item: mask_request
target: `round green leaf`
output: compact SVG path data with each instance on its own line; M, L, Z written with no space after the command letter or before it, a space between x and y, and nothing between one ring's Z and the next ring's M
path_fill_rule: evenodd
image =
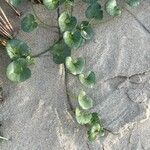
M30 32L34 30L38 27L38 22L37 24L35 17L31 14L26 15L22 20L21 23L21 29L25 32Z
M89 140L93 141L94 140L98 137L97 136L103 135L101 134L104 133L103 127L102 129L100 125L101 124L95 123L97 124L92 125L88 132L88 136Z
M91 71L86 74L87 75L81 74L79 75L79 79L82 84L87 87L92 88L94 85L96 81L94 80L96 80L95 77L95 73L92 71Z
M101 5L96 2L92 4L87 8L87 9L85 13L85 14L88 19L93 19L102 20L103 18L103 11L101 9Z
M9 80L10 80L14 82L22 82L28 79L29 77L30 79L31 73L30 69L26 67L26 65L25 60L21 59L19 59L17 60L12 62L8 65L6 73Z
M20 5L23 0L10 0L10 2L14 7L18 7Z
M63 32L66 31L72 31L75 27L77 23L77 19L75 17L71 16L66 12L63 12L60 16L58 20L59 24L59 26L62 32L63 30Z
M58 6L64 2L64 0L43 0L43 3L48 10L53 10L57 8Z
M82 0L83 2L88 3L94 3L98 1L96 0Z
M8 54L11 59L15 59L23 57L27 57L29 54L29 47L26 45L27 44L19 40L13 39L11 41L10 39L7 43L6 48Z
M78 100L79 104L82 109L89 109L93 107L93 100L91 98L87 97L85 92L83 91L82 90L78 96Z
M133 7L135 7L139 5L141 0L125 0L127 4Z
M66 68L74 75L81 74L84 68L85 62L86 61L82 58L81 57L74 59L70 57L68 57L67 56L66 61L65 65L66 63Z
M82 111L78 108L77 107L75 113L77 122L82 125L87 124L89 123L92 117L91 113Z
M82 37L81 36L80 32L77 30L74 32L66 31L63 36L63 38L66 44L71 48L77 48L81 46L84 41Z
M117 5L117 4L116 0L108 0L106 3L105 8L107 13L111 16L117 16L121 15L121 11Z
M60 64L65 63L66 56L67 57L71 55L71 49L62 41L59 42L55 44L54 45L51 49L51 51L50 51L53 55L53 60L56 64Z
M90 40L93 36L93 30L91 26L88 21L82 21L80 25L80 29L79 27L81 35L85 40Z

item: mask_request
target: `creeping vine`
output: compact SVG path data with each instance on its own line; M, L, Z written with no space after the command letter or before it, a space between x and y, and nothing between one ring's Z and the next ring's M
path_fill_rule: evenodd
M93 38L94 32L92 26L92 21L102 21L104 16L104 11L106 11L109 16L113 17L120 16L122 12L121 8L118 4L116 0L106 0L104 8L103 8L98 0L82 0L87 6L85 13L86 19L78 23L77 17L73 16L74 0L30 0L33 10L33 14L29 13L21 18L21 29L25 32L31 32L37 29L40 24L41 24L50 28L56 28L58 35L58 40L46 50L40 53L35 55L31 55L30 49L26 43L14 37L14 30L6 15L4 11L0 6L0 45L4 46L11 61L7 68L6 74L9 80L16 82L22 82L26 80L31 77L31 72L30 67L34 62L34 57L39 57L45 53L50 52L53 57L53 61L57 64L62 65L65 73L65 79L68 72L77 77L82 85L88 88L92 88L96 83L96 77L93 71L84 72L85 64L85 59L81 57L73 57L72 52L85 44ZM89 97L86 91L81 90L77 97L78 102L78 106L74 109L69 99L68 90L66 86L66 91L69 105L71 110L75 112L75 117L77 122L81 125L85 125L88 129L87 133L89 140L95 140L99 136L103 136L106 129L103 127L101 119L99 117L98 113L89 111L94 105L93 99ZM41 20L36 13L34 8L34 4L40 4L47 8L50 12L56 10L58 17L57 15L58 26L53 26L46 23ZM20 13L17 8L23 0L5 0L10 7L10 8L14 10L19 17ZM140 4L140 0L124 0L127 4L131 6L136 6ZM60 7L62 5L65 7L65 11L60 12ZM0 137L2 139L6 138Z

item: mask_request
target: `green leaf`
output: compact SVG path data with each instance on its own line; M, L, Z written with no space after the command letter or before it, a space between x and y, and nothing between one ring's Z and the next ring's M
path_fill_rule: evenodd
M92 39L94 33L92 28L88 21L82 21L79 28L81 35L85 40L89 40Z
M66 68L74 75L81 74L84 68L85 62L86 61L82 58L81 57L74 59L70 57L68 57L67 56L66 61L65 65L66 63Z
M20 5L23 0L10 0L10 2L14 7L18 7Z
M48 10L53 10L57 8L57 7L63 3L64 3L65 0L43 0L43 3Z
M111 16L120 16L121 15L121 11L119 7L118 8L116 0L108 0L105 5L106 12Z
M98 1L96 0L82 0L83 2L88 3L92 3L92 4Z
M100 124L96 123L95 124L91 126L91 127L88 131L88 136L89 140L93 141L94 140L99 136L101 135L102 137L104 135L104 131L102 127L101 128Z
M101 123L99 118L98 113L94 112L93 111L92 116L90 123L91 126L97 123L101 124L99 123Z
M14 82L22 82L28 79L29 77L30 79L31 73L31 72L29 68L27 68L27 64L25 59L21 58L21 59L16 60L12 62L8 65L6 73L9 80L13 81Z
M81 74L79 75L79 79L82 84L87 87L92 88L94 85L96 81L94 80L96 80L95 77L95 73L92 71L91 71L86 74L87 75Z
M15 59L22 57L27 57L29 54L29 47L26 45L27 44L21 41L16 39L11 39L13 40L9 40L6 45L6 49L8 54L10 58L14 60Z
M25 32L30 32L34 30L38 27L38 23L37 23L35 18L34 15L30 14L27 15L22 19L21 24L21 29Z
M92 19L101 20L103 19L103 11L101 9L101 5L96 2L92 4L87 8L87 9L85 13L85 14L88 19Z
M53 60L56 64L60 64L65 63L66 57L70 56L71 54L71 49L63 42L65 41L59 41L59 42L53 45L53 47L52 47L50 52L53 54Z
M81 36L80 32L77 30L74 32L67 31L63 34L63 38L66 44L71 48L79 48L82 44L84 41L82 37Z
M65 0L66 4L68 4L72 6L74 5L74 0L66 0L66 2Z
M75 17L71 16L66 12L63 12L60 16L58 20L59 24L59 26L62 32L67 31L72 31L75 27L77 23L77 19Z
M89 109L93 107L93 100L91 98L87 97L86 93L83 91L82 90L78 96L78 100L79 104L82 109Z
M125 0L126 3L131 6L134 7L138 6L140 4L141 0Z
M75 113L77 122L82 125L87 124L89 123L92 117L91 113L82 111L78 108L77 107Z

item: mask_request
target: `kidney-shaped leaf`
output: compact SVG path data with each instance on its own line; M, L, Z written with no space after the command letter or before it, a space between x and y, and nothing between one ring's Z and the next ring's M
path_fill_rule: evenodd
M63 42L65 41L59 41L59 42L53 45L53 47L52 47L50 52L53 54L53 60L56 64L60 64L65 63L66 56L67 57L71 55L71 49Z
M65 62L66 66L66 67L70 72L71 73L74 75L76 75L81 74L84 68L85 62L85 60L84 59L80 57L75 59L76 58L67 57L66 60L66 64Z
M94 33L92 28L88 21L82 21L79 28L80 30L81 35L85 40L89 40L93 37L93 33Z
M34 30L38 27L38 23L37 23L35 18L34 15L30 14L27 15L22 19L21 24L21 29L25 32L30 32Z
M82 109L89 109L93 107L93 100L89 97L88 97L84 91L81 91L79 95L78 96L78 100L79 104Z
M81 46L84 41L82 37L81 36L80 32L77 30L74 32L66 31L63 36L63 38L66 44L71 48L77 48Z
M96 78L95 80L95 73L92 71L91 71L89 72L85 75L84 74L80 74L79 77L80 82L85 86L91 88L94 86Z
M88 19L93 19L102 20L103 18L103 11L101 9L101 5L96 2L92 4L87 8L87 9L85 13L85 14Z
M26 45L27 44L21 41L16 39L11 39L13 40L9 40L6 45L6 49L8 54L11 59L15 59L23 57L27 57L29 54L29 47Z
M88 136L89 140L93 141L94 140L99 136L103 136L104 135L104 131L102 127L101 127L99 123L94 123L96 124L92 125L88 132Z
M75 113L77 122L82 125L87 124L89 123L92 117L91 113L82 111L78 108L77 107Z
M77 23L77 19L75 17L71 16L66 12L63 12L60 16L58 20L60 29L62 30L60 31L72 31L75 27Z
M127 4L133 7L135 7L139 5L141 0L125 0Z
M111 16L117 16L121 15L121 11L117 5L117 4L116 0L108 0L105 5L106 12Z
M65 0L43 0L43 2L45 6L48 10L52 10L56 9L59 5L63 3Z
M29 68L27 68L26 64L25 59L20 59L16 60L12 62L8 65L6 73L9 80L13 81L14 82L22 82L28 79L29 77L30 79L31 73L31 72Z

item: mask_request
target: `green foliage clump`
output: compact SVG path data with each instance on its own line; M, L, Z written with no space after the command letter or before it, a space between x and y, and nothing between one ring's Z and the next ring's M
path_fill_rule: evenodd
M88 5L85 11L85 17L86 17L83 21L79 22L75 16L72 16L72 13L69 8L73 8L74 4L74 0L30 0L30 1L44 4L45 7L50 11L57 9L58 19L58 27L57 27L59 34L59 39L52 45L48 51L53 55L53 61L57 64L64 64L66 69L73 75L77 76L82 86L89 88L93 88L96 83L96 77L94 71L89 71L86 73L84 73L85 65L85 59L81 57L75 58L72 56L72 50L76 49L84 45L88 41L92 39L94 35L94 33L91 22L94 21L101 21L104 16L104 11L109 15L113 17L120 16L121 14L121 8L118 4L116 0L106 0L105 7L104 5L105 10L103 8L98 0L81 0L87 5ZM7 41L6 46L7 53L11 60L11 62L8 66L6 72L8 79L14 82L22 82L30 78L31 74L31 71L29 67L33 62L33 58L30 53L30 49L27 44L20 40L15 39L11 39ZM78 105L75 110L75 115L77 123L81 125L87 125L88 129L87 133L89 140L93 141L99 136L104 136L104 130L101 119L99 117L98 113L89 111L93 108L94 104L93 99L88 96L85 91L81 90L79 94L77 99ZM22 18L21 23L21 29L25 32L30 32L35 30L38 26L38 18L36 14L28 14ZM124 0L130 6L136 6L140 4L140 0ZM23 0L10 0L10 3L15 7L19 6ZM64 4L67 9L61 13L59 7Z

